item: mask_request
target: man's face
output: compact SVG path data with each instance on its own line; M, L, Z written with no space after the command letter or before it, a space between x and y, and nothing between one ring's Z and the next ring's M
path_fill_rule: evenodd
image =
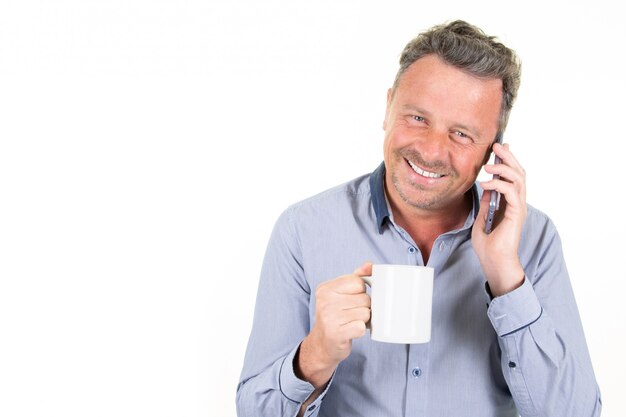
M497 132L502 96L502 83L500 79L479 79L443 62L435 55L427 55L413 63L400 78L395 94L388 93L386 114L383 126L385 131L384 154L386 169L386 189L393 201L402 202L414 208L425 210L436 210L460 203L467 190L471 187L487 157Z

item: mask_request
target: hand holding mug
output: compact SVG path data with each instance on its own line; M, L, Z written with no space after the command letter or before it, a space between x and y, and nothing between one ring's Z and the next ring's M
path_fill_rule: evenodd
M371 275L372 267L371 263L365 263L351 274L345 275L318 285L316 292L316 315L315 323L311 331L301 344L299 353L297 366L300 376L316 387L324 385L330 378L337 365L350 354L352 346L352 340L366 334L366 323L370 318L370 298L367 294L363 277Z

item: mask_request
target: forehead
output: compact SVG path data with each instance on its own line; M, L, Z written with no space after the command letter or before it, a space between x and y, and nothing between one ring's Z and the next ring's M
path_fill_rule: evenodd
M395 103L403 107L418 107L450 123L472 124L476 129L486 134L497 131L502 98L502 80L494 78L478 78L444 62L435 55L428 55L412 63L400 78L394 96Z

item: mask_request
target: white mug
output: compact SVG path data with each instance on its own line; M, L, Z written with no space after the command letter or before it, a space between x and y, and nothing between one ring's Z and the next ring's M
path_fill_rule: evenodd
M433 279L433 267L405 265L373 264L372 277L363 277L364 281L371 287L371 314L370 327L372 340L391 343L402 343L406 344L419 343L425 343L430 342L432 305Z

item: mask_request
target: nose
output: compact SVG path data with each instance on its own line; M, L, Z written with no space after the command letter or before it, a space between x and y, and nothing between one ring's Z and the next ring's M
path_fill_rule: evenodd
M420 149L419 150L423 158L427 161L438 161L444 159L447 152L448 138L448 131L429 129L427 133L421 137L421 140L419 144Z

